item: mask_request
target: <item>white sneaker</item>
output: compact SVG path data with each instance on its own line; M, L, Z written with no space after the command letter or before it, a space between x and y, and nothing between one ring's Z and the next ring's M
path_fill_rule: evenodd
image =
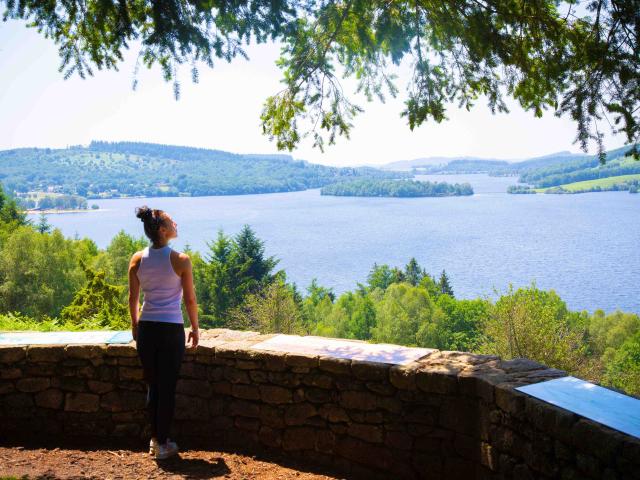
M159 445L159 444L156 438L154 437L152 437L149 444L149 454L151 455L155 455L155 453Z
M167 440L166 444L158 444L155 450L155 460L163 460L168 458L177 454L179 450L177 444L174 442Z

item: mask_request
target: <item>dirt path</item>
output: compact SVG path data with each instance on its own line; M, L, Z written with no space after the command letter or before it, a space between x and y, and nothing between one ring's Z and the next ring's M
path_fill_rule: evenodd
M55 447L51 446L41 447L7 446L0 445L0 479L9 478L40 480L67 479L80 480L181 479L225 479L242 480L246 479L285 480L289 479L304 480L334 480L338 477L328 476L321 473L312 473L299 464L284 461L280 458L258 457L218 451L186 450L172 459L156 462L146 453L135 449L123 450L116 450L103 446L99 447L75 446Z

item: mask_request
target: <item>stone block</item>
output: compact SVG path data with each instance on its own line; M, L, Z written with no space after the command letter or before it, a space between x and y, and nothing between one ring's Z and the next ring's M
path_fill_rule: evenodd
M260 423L259 419L255 418L245 417L241 416L237 416L234 420L234 424L236 428L246 431L257 432L260 428Z
M182 363L180 371L179 376L185 378L190 378L204 380L208 379L208 366L191 362L189 363Z
M56 375L58 371L58 365L55 363L27 363L24 367L23 373L25 377L51 377Z
M217 395L231 395L231 390L232 384L228 382L213 382L215 383L211 383L211 386L212 394Z
M374 445L352 437L347 436L339 439L336 443L336 450L337 454L351 461L370 467L377 469L384 470L388 469L393 462L393 455L387 447L380 445Z
M175 418L179 420L193 420L206 421L209 417L209 410L207 401L204 398L192 397L180 394L176 394L175 399L176 400L175 407Z
M287 353L285 356L285 363L288 367L292 367L313 368L318 367L319 362L317 355L307 355L301 354Z
M0 346L0 364L8 364L15 363L21 361L26 358L26 347L22 346Z
M11 381L2 381L4 382L0 382L0 395L10 393L15 391L15 387Z
M383 413L379 411L366 411L350 410L349 415L350 419L356 422L361 423L367 423L380 424L384 423L385 417Z
M284 416L283 412L281 408L269 405L260 405L260 419L262 424L275 428L280 428L284 427Z
M408 366L395 365L389 368L389 382L396 388L402 390L416 390L416 379L415 375L417 368L416 364L411 364Z
M118 412L139 410L144 408L146 404L146 394L140 392L118 390L105 393L100 399L100 407L109 412ZM176 398L177 401L178 394Z
M62 408L64 398L64 394L60 390L54 389L48 389L35 394L35 404L38 406L43 408L58 409Z
M287 372L268 372L267 377L269 382L275 385L286 387L296 387L300 385L300 381L301 376L298 374Z
M309 418L314 416L318 414L316 407L310 403L299 403L286 408L284 414L284 420L286 425L302 425L306 423Z
M224 378L230 382L234 384L247 384L251 383L249 378L248 371L240 370L234 367L228 366L224 368Z
M243 399L248 400L259 400L261 395L259 388L255 385L234 384L232 386L231 393L234 397Z
M119 367L119 376L120 380L143 380L144 376L143 368Z
M98 411L100 398L98 395L86 393L77 393L73 392L65 394L65 401L64 410L68 412L84 412L89 413Z
M334 384L333 378L329 375L321 373L311 373L311 374L304 376L301 380L304 385L316 387L318 388L329 389L333 388Z
M182 378L178 380L176 387L176 392L187 395L200 397L205 398L209 398L212 393L212 388L210 383L206 381L198 380L186 379Z
M263 361L264 367L267 371L286 371L285 357L285 353L281 352L260 352L258 357Z
M597 479L601 478L602 470L599 462L595 457L578 452L576 455L576 465L583 474L589 478Z
M250 371L249 372L249 376L252 383L256 383L258 384L263 383L267 383L268 381L268 377L267 372L266 372L262 370L252 370Z
M67 345L64 350L65 354L65 358L72 359L82 359L87 360L99 358L104 356L106 352L106 347L99 345Z
M261 400L265 402L271 404L283 404L292 402L292 392L285 388L277 386L269 385L260 385L259 388Z
M605 463L610 462L623 445L624 436L613 430L605 426L586 419L582 419L574 424L572 430L572 445L582 452L595 456Z
M207 369L208 377L207 375L208 380L213 382L217 382L223 379L224 377L224 368L220 366L209 366Z
M35 363L46 363L50 362L53 363L58 362L64 358L64 346L40 345L30 345L26 352L28 361Z
M105 354L110 357L134 357L138 356L138 355L134 342L129 344L108 344L105 350Z
M386 381L382 381L378 382L366 382L365 387L370 391L383 396L390 396L394 395L397 391L395 387Z
M458 374L458 379L459 391L464 395L477 397L491 404L494 400L494 386L508 381L508 376L501 371L493 369L481 368L470 368L462 371Z
M525 406L525 394L515 390L515 388L522 385L521 383L516 383L509 382L496 385L494 390L495 400L498 407L504 411L518 418L523 417Z
M241 370L255 370L261 367L260 362L256 361L239 359L235 361L235 367Z
M351 371L354 377L366 381L382 381L388 379L390 365L382 363L356 360L352 360L351 365Z
M108 382L104 382L96 380L87 380L87 386L90 392L100 394L106 393L111 391L115 388L114 384Z
M329 372L334 374L351 375L351 360L347 359L339 358L328 356L320 356L318 360L318 366L320 370Z
M413 446L413 437L405 432L399 431L386 431L384 442L386 446L393 449L404 450L411 450Z
M323 418L330 422L336 423L341 422L349 422L350 419L347 413L344 409L332 404L327 404L321 406L318 412L321 418Z
M22 371L20 368L12 367L3 367L0 371L0 379L4 379L7 380L21 378L22 376Z
M377 407L382 410L392 413L396 414L401 412L404 406L402 401L397 398L392 397L388 397L377 397Z
M444 402L441 408L439 421L440 425L447 429L477 438L479 438L479 421L478 404L476 400L465 398L467 397L455 397L450 400Z
M240 400L237 400L230 403L229 408L229 414L232 416L242 416L254 418L260 418L260 404L252 402Z
M336 436L332 431L324 429L316 431L316 443L315 447L317 451L330 454L333 454L335 449Z
M16 387L18 391L31 393L34 392L38 392L49 388L51 382L49 378L37 377L32 377L30 378L25 378L21 379L16 382Z
M383 439L383 430L380 426L368 424L352 423L348 427L347 433L352 437L372 443L382 443Z
M333 391L317 388L307 388L304 392L304 398L310 402L315 403L325 403L333 401Z
M117 364L117 365L122 366L133 367L137 367L142 368L142 365L140 360L139 357L119 357L121 358L116 358Z
M437 422L437 417L438 409L429 405L413 404L404 405L403 412L403 420L412 423L419 423L429 425L435 425ZM455 407L451 408L443 406L441 410L442 414L446 416L451 414L457 418L461 415L464 415L463 412L451 412ZM449 419L445 419L440 422L446 422L448 427L449 426L453 425ZM464 418L470 418L468 416Z
M74 377L59 377L51 379L51 386L62 390L76 392L86 392L86 385L85 380L80 378Z
M345 408L349 409L366 410L375 410L377 406L377 397L369 392L351 391L343 391L340 395L340 405Z
M287 451L306 450L314 450L316 441L316 430L308 427L291 427L284 431L282 446L283 450Z
M452 394L456 393L458 388L457 379L458 369L450 369L445 366L438 366L436 367L432 367L428 370L420 370L416 372L415 377L416 386L421 390L427 393L448 394Z
M115 437L136 437L140 434L140 430L141 430L139 425L134 423L127 423L123 424L116 424L112 433Z
M265 445L272 448L280 448L282 444L282 431L268 426L261 426L258 433L258 438L261 444Z

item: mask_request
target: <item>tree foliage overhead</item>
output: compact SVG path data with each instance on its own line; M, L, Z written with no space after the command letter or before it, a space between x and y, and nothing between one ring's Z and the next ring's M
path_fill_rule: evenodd
M58 45L65 77L92 74L94 69L116 69L131 41L141 41L139 59L147 68L159 63L166 80L173 80L175 93L178 97L177 67L185 63L191 66L193 81L198 81L198 62L213 66L215 58L227 60L246 55L242 47L252 41L274 40L284 45L278 64L283 72L284 89L266 100L262 116L264 133L275 139L279 148L293 149L305 134L311 134L317 147L334 142L337 135L349 135L353 117L362 110L345 96L336 73L336 66L358 81L358 87L369 99L399 92L389 67L408 59L413 69L402 114L412 129L430 119L440 122L446 119L446 106L453 101L469 110L480 96L485 96L492 111L508 111L504 99L510 96L538 117L548 108L558 115L567 114L578 123L577 140L585 150L590 139L597 142L602 153L602 122L611 123L611 130L623 132L636 154L639 134L638 109L640 103L638 31L640 0L309 0L254 0L189 2L182 0L156 2L148 0L39 2L32 0L2 0L6 6L4 17L26 19Z

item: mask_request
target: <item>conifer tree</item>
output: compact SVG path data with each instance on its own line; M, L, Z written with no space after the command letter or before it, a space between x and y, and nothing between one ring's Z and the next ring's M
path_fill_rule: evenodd
M445 270L443 270L440 276L440 278L438 284L439 289L441 294L446 294L452 296L450 297L454 297L453 289L452 288L450 284L449 279L447 275Z

